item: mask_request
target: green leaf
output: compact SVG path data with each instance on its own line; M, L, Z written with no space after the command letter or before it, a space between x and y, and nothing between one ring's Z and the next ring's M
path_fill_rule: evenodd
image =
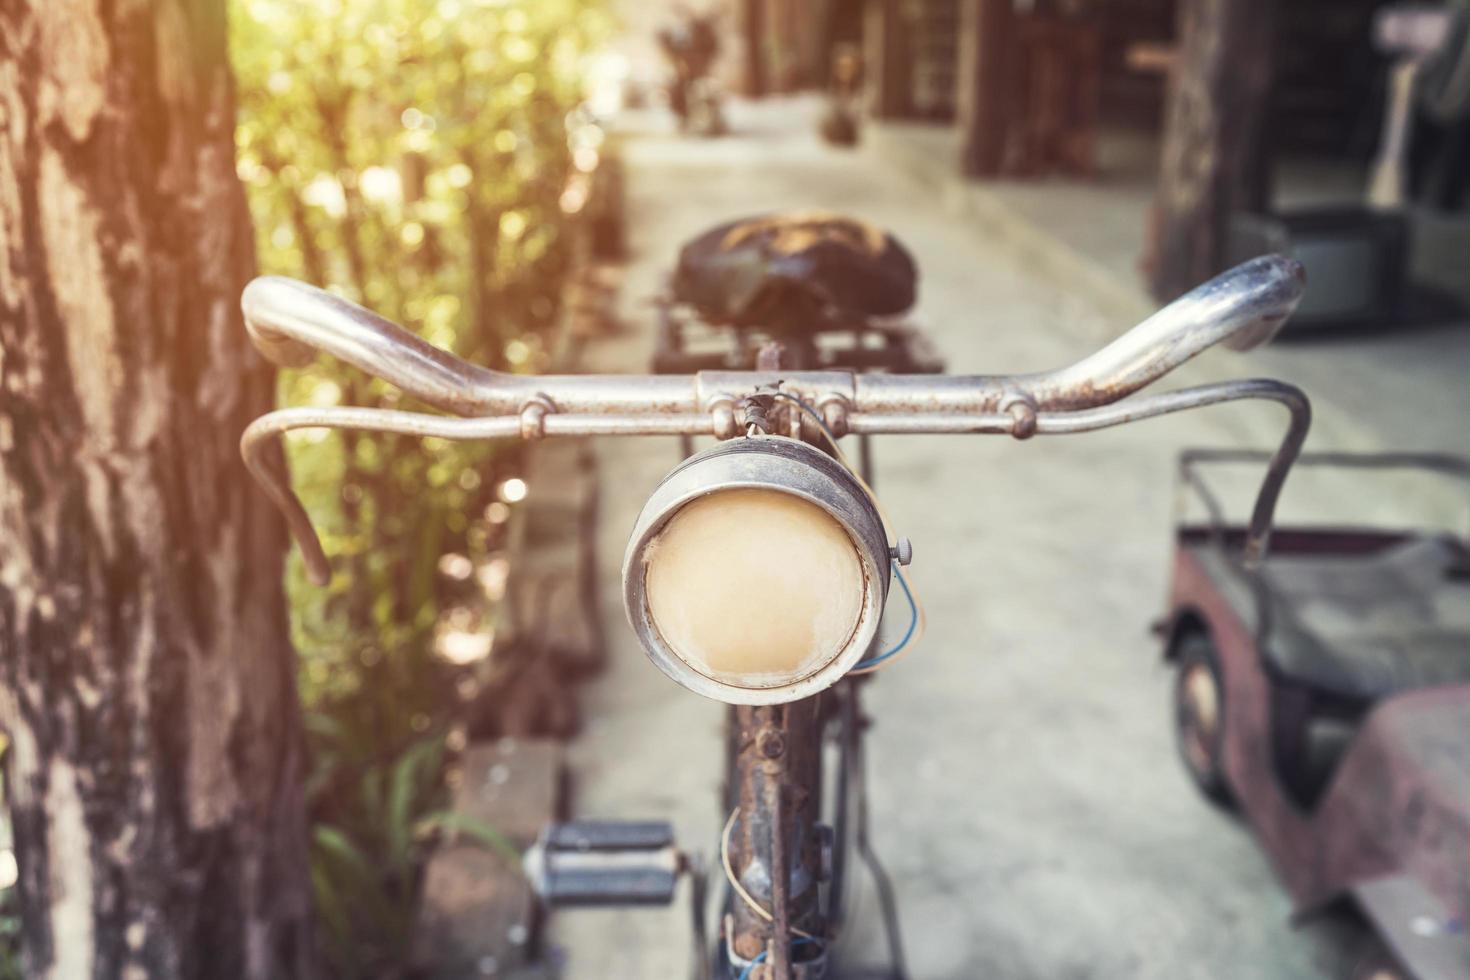
M386 836L389 844L390 858L395 864L406 865L411 861L416 817L415 808L425 788L437 782L444 752L444 739L438 736L424 739L411 746L396 762L392 771L388 798Z
M332 893L341 896L341 903L348 923L356 922L359 916L369 922L376 931L405 932L410 924L401 921L391 896L386 891L386 878L381 869L339 829L330 825L317 824L313 829L313 841L317 854L313 872L330 880Z
M313 829L312 836L314 845L324 854L333 860L337 866L345 871L360 885L374 887L378 876L377 872L365 854L352 843L345 833L333 826L318 824Z
M606 0L503 0L445 5L406 0L322 4L283 0L229 0L231 53L238 91L237 162L253 217L261 272L305 278L336 289L471 359L496 366L512 343L534 355L517 370L540 371L561 302L572 241L559 201L573 162L567 119L582 96L584 59L611 31ZM401 975L426 831L456 829L509 856L515 851L489 828L424 815L442 805L443 747L420 746L416 718L442 727L447 676L432 647L432 634L454 599L436 570L444 550L481 556L504 545L502 531L479 518L499 479L512 474L520 456L482 444L448 443L427 453L416 439L365 433L286 440L293 483L337 564L330 588L311 587L294 550L286 575L309 753L308 798L313 823L312 872L332 975L359 977ZM281 403L413 408L398 392L323 357L278 377ZM520 236L501 234L499 216L513 212L526 218ZM472 469L482 476L478 486L466 486L457 475ZM542 56L519 62L505 47Z
M481 846L496 853L513 865L518 866L522 857L522 851L497 829L485 821L457 811L442 810L428 815L419 822L418 830L425 835L436 832L452 835L462 834Z
M345 727L342 721L330 714L319 712L307 712L303 719L305 728L308 735L330 744L340 745L348 741Z
M370 768L362 774L360 785L360 795L362 808L365 813L380 815L384 813L383 798L383 772L376 768Z
M335 945L344 946L351 940L351 923L349 914L336 881L320 862L313 862L310 872L317 914L325 926Z

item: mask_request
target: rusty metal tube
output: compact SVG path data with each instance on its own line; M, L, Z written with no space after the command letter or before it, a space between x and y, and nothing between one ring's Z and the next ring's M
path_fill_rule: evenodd
M1270 456L1249 523L1244 560L1252 565L1265 556L1275 507L1289 471L1299 455L1311 423L1310 401L1299 388L1269 379L1247 379L1195 387L1133 399L1101 407L1065 412L1045 412L1034 415L1034 435L1056 435L1084 433L1206 406L1244 400L1264 400L1283 405L1289 412L1288 428L1277 450ZM864 413L847 417L848 432L859 434L918 433L1016 433L1017 420L1011 416L1000 413L896 416Z
M1243 351L1270 340L1296 307L1306 286L1302 264L1284 256L1264 256L1238 266L1177 299L1094 354L1070 366L1053 371L1005 376L924 376L867 374L856 377L855 410L867 413L932 411L990 413L1001 410L1008 399L1023 399L1040 411L1065 411L1108 404L1131 395L1217 343Z
M311 581L324 585L330 578L329 566L315 532L279 461L270 451L277 437L293 429L330 427L462 440L508 438L526 435L526 420L520 415L479 418L454 418L391 410L331 407L282 409L257 419L242 434L241 451L249 469L280 509L305 558ZM1276 503L1289 470L1299 454L1311 421L1310 404L1299 388L1267 379L1249 379L1196 387L1134 399L1098 408L1035 415L1034 432L1039 435L1077 434L1214 404L1251 399L1269 400L1285 406L1291 415L1288 431L1268 465L1250 521L1245 560L1252 563L1264 556ZM666 416L566 415L553 413L537 417L537 435L589 435L714 434L711 415L684 413ZM860 413L847 417L847 431L856 434L1016 434L1016 418L1001 413L896 415Z
M719 386L739 395L776 380L815 397L828 393L852 398L854 410L870 413L995 412L1009 399L1021 398L1043 412L1107 405L1139 390L1216 343L1246 350L1269 339L1295 308L1305 284L1301 264L1283 256L1265 256L1240 265L1183 296L1092 355L1068 367L1048 372L1007 376L858 375L842 372L719 372ZM531 376L506 374L471 365L431 345L388 320L321 289L281 277L260 277L248 285L241 300L247 327L259 350L279 364L300 367L317 348L387 381L433 406L462 416L517 413L532 399L543 398L558 412L641 415L704 411L699 376Z
M459 440L485 440L523 436L525 421L517 415L476 418L459 418L391 410L343 407L303 408L280 409L256 420L241 434L241 452L249 470L280 510L303 555L311 582L324 586L330 579L330 567L310 519L290 485L281 454L275 451L278 437L292 430L312 428L337 428ZM545 435L573 434L578 435L613 434L636 435L692 433L707 434L713 432L710 416L629 417L560 415L552 414L539 420Z
M503 415L517 412L539 395L560 412L655 414L699 410L693 378L670 376L538 376L507 374L472 365L432 345L397 324L347 300L309 284L278 276L259 277L247 285L241 300L247 330L260 353L281 366L300 367L311 361L317 349L386 381L440 410L463 416Z
M385 432L460 440L502 438L519 434L520 422L518 417L471 419L431 416L411 412L358 408L291 408L270 413L257 419L246 428L240 442L242 456L249 470L281 512L293 537L301 549L310 580L321 587L330 581L330 566L310 519L290 485L283 454L279 450L278 437L292 430L306 428L330 428Z
M890 434L1011 434L1015 422L1009 415L994 412L984 413L961 412L940 414L890 414L862 412L847 416L846 428L848 432L855 435Z
M1266 381L1228 383L1115 404L1216 343L1243 349L1269 340L1300 299L1304 281L1300 263L1277 255L1247 262L1187 294L1088 358L1057 371L1009 376L857 375L850 372L709 372L693 376L529 376L505 374L470 365L375 314L323 290L281 277L261 277L248 285L241 300L247 327L258 349L277 363L300 366L320 349L390 383L459 419L397 411L353 408L287 409L260 418L242 434L241 448L250 469L282 511L305 556L312 581L325 582L329 574L326 558L278 458L268 452L268 443L290 429L327 426L459 439L561 435L734 434L733 403L763 385L783 385L846 416L846 430L855 433L1008 433L1019 436L1088 431L1169 412L1241 398L1267 398L1287 404L1294 418L1286 440L1269 467L1252 523L1252 557L1261 555L1275 499L1311 416L1305 398L1298 390Z
M1244 557L1247 566L1254 566L1266 555L1275 508L1286 479L1304 444L1311 422L1310 402L1300 388L1270 379L1249 379L1179 390L1102 408L1048 416L1038 416L1036 434L1067 434L1085 432L1206 406L1242 400L1264 400L1274 402L1287 409L1289 415L1288 428L1280 444L1269 460L1249 521Z
M790 888L791 870L787 848L788 827L785 803L785 787L779 765L773 765L768 773L769 780L766 786L766 802L771 833L770 850L772 933L768 941L769 975L774 978L790 977L790 939L791 913Z

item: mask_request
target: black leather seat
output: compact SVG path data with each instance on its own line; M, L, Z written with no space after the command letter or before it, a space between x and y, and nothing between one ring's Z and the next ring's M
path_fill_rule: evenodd
M825 212L802 211L756 216L718 225L687 243L681 251L672 286L675 298L694 307L710 322L768 329L774 332L815 330L854 325L854 321L899 314L909 309L916 299L917 269L909 251L892 235L865 222Z
M1278 676L1348 700L1369 702L1412 689L1470 682L1470 554L1459 540L1446 536L1415 537L1371 555L1284 555L1268 558L1259 574L1267 628L1262 654L1269 669ZM1226 575L1235 581L1223 591L1235 602L1251 604L1242 611L1245 623L1256 622L1256 603L1217 553L1204 563L1221 585Z

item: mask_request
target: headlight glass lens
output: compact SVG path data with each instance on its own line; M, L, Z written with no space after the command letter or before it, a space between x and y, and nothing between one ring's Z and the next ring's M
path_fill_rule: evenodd
M655 627L673 652L701 674L723 683L749 688L780 687L808 676L834 660L853 636L862 614L866 584L863 566L853 542L841 525L819 506L792 494L767 489L731 489L704 495L679 508L644 553L646 602Z

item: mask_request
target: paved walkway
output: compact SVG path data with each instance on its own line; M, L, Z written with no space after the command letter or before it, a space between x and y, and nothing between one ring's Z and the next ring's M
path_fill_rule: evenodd
M1167 711L1169 678L1147 629L1163 599L1169 546L1172 459L1185 444L1259 445L1280 431L1275 408L1218 409L1101 434L1017 443L1000 438L879 439L877 489L918 554L911 575L928 604L930 629L920 649L871 688L873 813L878 845L895 879L914 978L979 978L1313 978L1337 975L1342 937L1288 927L1288 903L1244 829L1197 797L1175 760ZM589 370L643 370L652 346L647 300L682 240L721 219L770 208L821 207L850 212L896 230L921 262L921 312L955 371L1041 370L1085 355L1116 325L947 213L939 203L868 156L824 148L811 136L813 103L800 101L734 109L735 136L712 142L654 132L635 133L627 144L632 255L622 301L628 332L590 351ZM587 733L572 745L573 811L581 817L672 818L686 847L715 852L722 707L682 691L652 668L623 623L618 565L635 515L657 480L677 459L673 439L604 441L603 603L613 647L610 670L586 690ZM560 912L551 929L572 980L662 980L686 975L688 911ZM851 962L876 961L882 952L874 901L867 893L849 946ZM1260 363L1221 352L1180 372L1182 381L1263 372ZM1319 427L1317 444L1363 445L1361 427L1329 410Z
M955 128L931 123L884 123L868 127L867 150L945 200L951 212L974 224L1026 261L1035 273L1094 295L1111 321L1136 319L1154 308L1136 270L1155 181L1156 141L1108 132L1100 145L1100 175L1090 182L1070 179L964 181L953 164L959 150ZM1466 364L1470 364L1470 322L1462 317L1331 335L1295 333L1255 356L1253 369L1297 383L1312 394L1318 409L1352 418L1357 437L1333 433L1339 445L1470 452L1470 386L1465 383ZM1470 307L1470 278L1464 260L1470 252L1470 217L1420 210L1412 215L1412 278ZM1351 203L1361 197L1365 176L1340 163L1285 159L1278 166L1278 204L1285 209ZM1320 431L1313 443L1321 448L1324 436Z

